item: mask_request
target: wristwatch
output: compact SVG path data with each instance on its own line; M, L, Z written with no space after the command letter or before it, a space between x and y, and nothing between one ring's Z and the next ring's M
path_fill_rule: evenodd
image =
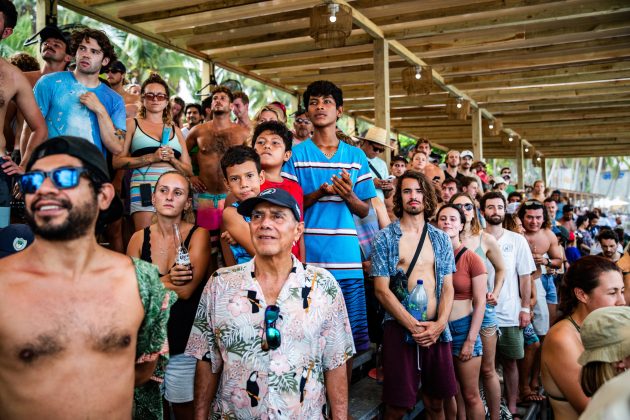
M526 313L531 314L531 309L526 307L521 307L520 312L522 312Z

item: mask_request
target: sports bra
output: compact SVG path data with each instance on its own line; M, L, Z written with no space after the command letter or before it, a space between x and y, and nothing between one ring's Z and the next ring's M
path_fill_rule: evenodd
M150 234L150 226L144 229L144 237L141 252L140 259L150 263L152 263L151 251ZM192 236L194 232L198 227L197 225L193 225L184 242L184 246L189 250L189 244ZM160 273L160 277L164 276L165 274Z
M131 157L137 157L154 153L161 145L161 139L157 139L150 136L142 130L135 117L134 120L136 127L131 141L130 150ZM175 153L175 158L179 159L181 155L181 145L175 134L175 130L171 126L171 135L166 146L171 147Z

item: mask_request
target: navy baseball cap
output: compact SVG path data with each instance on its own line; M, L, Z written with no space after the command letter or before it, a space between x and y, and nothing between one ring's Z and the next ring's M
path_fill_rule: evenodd
M247 199L239 205L237 209L238 213L246 217L250 217L256 205L263 202L267 202L272 204L290 209L298 222L300 221L301 212L298 204L291 194L284 190L277 188L272 188L262 191L258 196Z
M34 240L34 235L29 226L24 224L12 224L0 229L0 258L6 257L15 253L23 250L31 244Z

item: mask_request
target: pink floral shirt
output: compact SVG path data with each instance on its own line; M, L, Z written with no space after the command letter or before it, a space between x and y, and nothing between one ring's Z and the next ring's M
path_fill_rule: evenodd
M294 266L278 297L276 304L281 310L276 325L281 334L281 346L274 350L262 351L262 340L266 303L260 286L254 276L255 258L244 264L221 269L214 273L203 292L185 354L211 363L213 372L221 372L221 379L213 404L212 418L303 419L322 418L326 403L324 373L344 364L355 352L349 320L341 291L334 277L325 269L303 264L293 257Z

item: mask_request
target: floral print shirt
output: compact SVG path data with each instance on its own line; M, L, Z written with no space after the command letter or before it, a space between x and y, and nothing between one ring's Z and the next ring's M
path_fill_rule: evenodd
M265 311L268 305L254 273L256 257L247 263L220 269L214 273L203 292L185 354L210 363L214 373L222 372L220 382L212 407L212 418L301 419L323 418L326 408L324 373L343 365L355 352L349 320L341 291L334 277L325 269L302 264L293 256L293 267L275 303L281 310L275 327L281 332L281 346L274 350L262 351L262 342Z

